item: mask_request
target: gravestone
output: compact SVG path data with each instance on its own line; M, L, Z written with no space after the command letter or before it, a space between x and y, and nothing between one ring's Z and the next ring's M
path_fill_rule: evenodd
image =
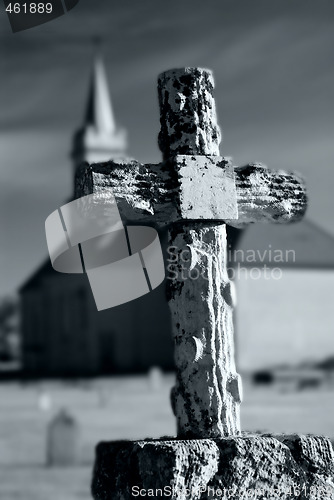
M108 406L109 400L109 395L107 391L107 388L101 385L98 385L96 390L97 392L98 406L101 408L105 408Z
M47 464L50 466L73 466L78 464L80 460L80 431L78 423L69 413L66 409L62 409L52 420L49 425L47 431Z
M155 366L151 367L148 373L148 384L150 391L154 392L158 392L162 388L163 384L163 373L161 369L158 367Z
M52 409L53 403L52 398L50 393L44 390L41 390L38 395L38 402L37 402L39 410L44 412L48 412Z
M143 165L133 160L85 166L79 170L77 180L77 196L93 194L107 205L114 195L123 220L141 224L169 226L169 246L174 249L173 280L167 280L167 296L172 318L177 376L171 399L177 422L177 438L131 442L101 443L97 448L93 482L94 499L127 499L136 496L173 496L178 499L235 498L271 498L277 493L284 499L292 494L304 498L314 498L314 493L321 490L324 498L329 498L327 489L333 486L333 450L328 439L319 437L246 435L241 433L239 411L242 395L241 380L236 370L234 357L233 318L234 298L226 267L226 223L238 227L261 221L280 223L297 221L304 215L306 207L305 185L298 175L284 172L272 172L261 164L251 164L241 168L234 168L230 159L219 156L220 132L217 122L213 93L214 83L211 71L197 68L186 68L162 73L158 84L161 121L159 144L164 160L160 165ZM196 279L185 279L183 270L185 263L188 277L196 275Z

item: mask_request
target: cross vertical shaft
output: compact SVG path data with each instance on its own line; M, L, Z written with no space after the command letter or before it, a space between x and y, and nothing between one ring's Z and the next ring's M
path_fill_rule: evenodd
M168 277L167 292L172 319L173 336L175 344L175 360L177 371L176 383L171 396L173 410L177 419L178 436L184 438L206 438L240 434L239 406L241 401L241 380L235 369L233 329L233 300L232 285L228 278L226 266L226 225L219 222L190 221L172 224L169 234L170 248L173 252L173 259L169 268L172 272L172 277ZM210 162L210 157L217 157L219 153L220 132L217 122L213 92L214 84L211 72L196 68L188 68L164 73L159 78L159 98L161 114L161 129L159 137L159 145L165 159L175 157L176 163L180 157L185 166L201 163L202 157ZM194 184L193 200L196 204L196 184ZM222 161L221 168L228 167L228 161Z

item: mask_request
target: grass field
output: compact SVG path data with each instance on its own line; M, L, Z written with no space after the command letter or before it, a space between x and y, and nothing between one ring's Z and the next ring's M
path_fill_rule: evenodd
M160 387L152 387L147 377L127 377L73 383L47 382L24 385L9 383L0 385L0 500L85 500L91 498L89 492L95 443L102 440L135 439L175 434L175 423L169 404L169 392L173 382L173 376L167 375L161 380ZM245 384L245 401L242 407L242 426L244 430L256 431L291 432L322 434L334 437L334 388L311 389L300 392L282 392L278 387L260 388ZM48 423L61 407L66 407L79 423L81 434L81 462L78 467L56 468L46 467L46 438ZM39 407L40 392L48 393L52 402L52 408L43 412Z

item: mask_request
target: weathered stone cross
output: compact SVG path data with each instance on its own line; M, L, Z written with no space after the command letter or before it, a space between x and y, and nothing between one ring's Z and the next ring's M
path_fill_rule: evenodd
M167 292L172 318L177 380L172 393L172 406L177 419L179 438L214 438L240 434L239 407L242 399L241 382L235 366L233 332L233 293L226 269L226 223L239 227L256 221L289 222L299 220L306 210L306 197L304 184L298 176L280 171L276 173L259 164L233 169L230 159L219 157L220 132L217 122L213 94L214 82L210 71L197 68L186 68L166 72L160 75L158 84L161 119L159 144L164 160L160 165L144 165L132 160L86 166L79 170L77 178L77 196L95 194L108 203L108 194L112 191L124 221L169 227L169 243L173 250L173 279L167 280ZM192 273L193 279L184 279L184 270Z

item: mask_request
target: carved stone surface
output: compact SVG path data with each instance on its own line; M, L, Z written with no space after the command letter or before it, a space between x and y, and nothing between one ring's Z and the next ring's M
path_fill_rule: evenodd
M197 223L193 225L174 226L170 233L170 243L173 257L169 268L168 293L169 304L172 316L172 324L175 349L175 360L177 371L177 382L172 393L172 407L177 419L178 437L191 438L217 437L236 435L240 432L239 407L241 400L241 380L236 371L234 359L233 318L233 303L230 283L226 269L226 225L201 225Z
M233 500L266 500L278 498L282 500L300 499L305 500L328 500L334 498L334 456L332 446L328 438L297 435L288 436L284 435L242 435L244 436L219 439L183 440L168 439L125 442L100 443L97 448L95 471L92 486L94 500L125 500L144 496L154 498L168 497L180 500L204 500L226 498Z
M219 155L219 146L221 139L221 133L217 121L215 101L213 95L214 83L212 72L206 69L198 68L182 68L168 71L161 74L158 79L158 92L159 96L161 128L158 141L165 160L177 154L190 155Z
M305 214L307 206L307 197L305 184L302 178L299 174L293 174L283 171L271 171L265 165L258 164L250 164L244 167L239 167L235 169L235 174L238 205L238 221L234 220L227 220L227 223L235 227L241 227L253 222L262 222L281 223L294 222L302 219Z
M177 188L177 180L175 174L173 177L170 163L166 162L157 165L143 164L129 158L100 164L84 165L78 169L75 182L76 190L76 197L84 196L93 193L104 200L107 205L111 196L115 196L122 219L150 224L159 222L165 224L178 218L177 207L174 201Z
M174 165L179 185L177 202L181 216L183 220L213 220L238 219L238 209L234 170L230 161L218 156L199 156L177 155L174 159Z

